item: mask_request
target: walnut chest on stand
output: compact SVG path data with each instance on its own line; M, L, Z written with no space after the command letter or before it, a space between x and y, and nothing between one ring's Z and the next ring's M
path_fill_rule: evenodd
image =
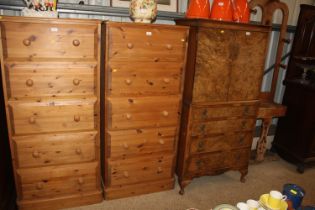
M190 32L188 55L185 80L179 144L177 166L177 173L181 189L180 193L184 194L184 188L196 177L219 174L229 170L239 170L241 174L241 181L245 181L245 176L248 172L248 166L259 101L259 97L270 29L269 26L242 24L196 19L180 19L175 21L178 25L190 26Z
M106 22L105 79L105 135L104 156L105 164L104 171L105 193L106 199L111 199L131 196L170 189L174 187L175 164L177 147L184 73L186 60L186 54L188 31L188 27L178 26Z

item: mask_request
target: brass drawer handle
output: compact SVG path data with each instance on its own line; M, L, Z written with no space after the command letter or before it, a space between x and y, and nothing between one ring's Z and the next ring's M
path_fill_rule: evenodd
M80 80L78 79L74 79L73 82L74 85L77 86L80 84Z
M126 179L127 177L128 179L129 175L128 171L124 171L123 174Z
M167 117L169 114L169 112L168 111L164 111L162 112L163 116Z
M244 113L245 115L249 114L249 107L247 105L244 109Z
M157 169L157 173L162 173L163 171L162 167L158 167Z
M187 39L183 38L182 37L181 42L185 42L186 40Z
M126 116L126 119L130 120L132 118L131 114L128 113L124 116Z
M164 78L163 81L164 83L168 84L170 81L170 79L168 78Z
M44 183L40 182L36 184L36 189L40 190L43 189L43 184Z
M34 150L32 154L33 158L39 158L40 157L40 153L36 150L35 151Z
M26 80L26 84L28 87L32 87L34 83L32 79L28 79Z
M126 149L130 148L129 147L129 145L127 143L123 143L123 147Z
M85 184L84 183L84 178L83 177L79 177L78 180L77 180L79 185Z
M81 155L82 154L82 150L80 148L76 148L75 152L76 152L77 155Z
M243 136L241 137L239 142L241 143L239 144L243 144L245 139L245 137Z
M135 46L131 43L128 43L127 46L130 50L131 49Z
M74 41L72 42L75 47L78 47L80 45L80 41L78 39L74 39L76 40L72 40Z
M204 150L205 141L204 143L204 141L200 141L198 144L198 150L197 151L199 152Z
M29 120L30 125L31 124L35 124L36 123L36 119L34 117L30 117Z
M246 127L247 122L246 121L242 121L242 126L241 124L242 129L245 129Z
M166 142L162 139L160 139L159 142L161 145L164 145L165 143Z
M132 80L128 79L126 79L125 82L127 85L131 85L132 84Z
M171 44L167 44L166 47L168 50L172 50L173 48Z
M74 120L75 122L79 122L80 120L80 116L78 115L74 115Z
M30 46L31 44L31 40L29 39L25 39L24 38L23 43L25 46Z

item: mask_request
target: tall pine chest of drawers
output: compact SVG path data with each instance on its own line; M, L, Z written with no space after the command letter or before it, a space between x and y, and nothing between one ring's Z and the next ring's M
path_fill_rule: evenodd
M184 194L184 188L196 177L219 174L229 170L239 170L241 174L241 181L245 181L244 177L248 171L248 165L259 102L259 97L270 27L263 26L206 20L198 20L180 19L175 22L179 25L190 26L190 33L187 65L184 90L183 103L177 167L177 173L181 189L180 193Z
M171 189L174 187L174 175L181 106L181 99L186 58L186 51L188 32L188 27L180 26L106 22L105 79L105 158L104 178L105 182L105 199L111 199Z
M92 20L71 20L16 17L1 17L1 61L3 84L12 158L17 192L17 201L20 209L56 209L99 202L102 200L99 167L99 130L100 66L100 22Z

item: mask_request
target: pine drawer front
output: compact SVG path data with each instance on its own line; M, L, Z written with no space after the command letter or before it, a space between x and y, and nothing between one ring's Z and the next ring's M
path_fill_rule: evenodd
M115 158L119 159L132 157L140 155L147 154L165 152L174 152L176 130L176 127L165 127L161 128L139 129L131 130L111 131L107 133L107 139L110 145L110 155L111 159Z
M34 200L42 198L55 198L67 195L77 194L91 192L99 190L99 184L96 175L98 169L98 165L95 161L91 163L77 164L56 166L52 166L39 168L17 169L19 180L21 184L21 196L23 200Z
M108 88L110 96L131 96L154 95L161 95L176 94L180 94L181 88L183 64L182 63L162 62L155 63L149 62L135 62L131 63L123 62L110 62L109 66L110 70L109 77L107 78L108 82Z
M91 130L95 130L94 113L94 108L95 100L87 101L79 100L70 102L66 101L62 101L38 102L15 102L11 103L11 107L13 120L13 128L16 135L24 134L41 133L47 132L68 131Z
M17 158L17 165L19 168L32 167L44 166L75 163L84 162L95 161L96 157L95 144L97 132L93 131L94 132L67 133L53 134L37 135L19 136L13 137L15 147L15 151Z
M233 148L242 148L246 147L246 148L250 147L253 139L253 135L251 131L249 132L239 132L222 134L210 136L209 137L191 138L190 153L190 154L194 154L210 152L222 151L229 150Z
M232 119L228 120L211 121L199 123L193 123L192 126L192 137L199 136L206 136L212 134L217 134L229 132L234 131L252 131L256 121L256 119Z
M244 105L228 105L224 106L220 105L221 106L216 106L201 108L193 108L192 111L192 119L195 121L204 121L223 118L238 117L252 117L252 118L256 117L258 105L250 105L252 106Z
M43 96L47 97L64 96L87 95L95 95L95 65L70 64L66 65L58 64L37 64L19 65L13 64L6 67L9 84L8 90L11 91L8 93L9 97L34 97Z
M181 62L185 59L186 44L187 32L186 28L181 28L177 26L175 30L168 27L148 27L147 25L141 26L132 26L124 25L120 24L119 26L110 26L107 31L109 38L109 47L108 56L110 61L121 61L127 59L130 61L144 61L163 62L167 61L176 62Z
M135 158L131 158L123 160L115 161L109 161L109 171L110 175L109 182L110 186L115 186L127 184L131 184L140 183L157 180L164 179L172 178L172 173L173 155L169 154L164 154L162 155L152 155Z
M152 127L173 126L177 125L179 118L179 108L180 100L179 96L167 96L163 97L157 96L159 97L148 97L110 98L109 101L109 115L110 121L108 126L112 129L120 129L141 128Z
M98 54L97 50L95 50L98 43L97 32L97 25L79 24L57 24L49 23L43 24L19 22L2 22L2 27L4 31L6 47L4 53L4 58L23 58L29 60L45 58L51 59L54 58L59 58L63 59L67 58L88 59L97 59Z

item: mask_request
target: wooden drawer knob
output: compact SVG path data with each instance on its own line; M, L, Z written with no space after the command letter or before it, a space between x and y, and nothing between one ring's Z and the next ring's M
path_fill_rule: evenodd
M158 173L164 172L163 171L162 167L158 167L157 170Z
M28 79L26 80L26 84L28 87L32 87L34 83L32 79Z
M246 128L246 123L247 125L246 121L242 121L242 123L241 128L244 129Z
M130 79L126 79L125 82L127 85L131 85L132 84L132 80Z
M128 149L129 147L130 146L126 143L124 143L123 146L125 149Z
M78 47L80 45L80 41L76 39L74 40L72 41L74 42L72 42L75 47Z
M84 178L83 177L79 177L78 180L77 180L79 185L85 184L84 183Z
M166 47L168 50L172 50L173 48L171 44L167 44Z
M249 107L246 106L244 109L244 114L247 114L245 115L249 114Z
M130 50L131 49L135 46L131 43L128 43L127 46Z
M74 79L73 82L74 85L77 86L80 84L80 80L76 79Z
M186 40L187 39L183 38L182 37L181 42L185 42Z
M163 116L167 117L169 114L167 111L164 111L162 112Z
M162 139L160 139L159 142L161 145L164 145L165 141Z
M31 40L29 39L25 39L24 38L23 43L25 46L30 46L31 44Z
M130 120L132 118L131 114L127 113L126 115L126 119Z
M124 177L128 178L129 176L129 175L128 171L124 171L123 173Z
M245 138L244 136L241 136L239 141L241 145L242 143L243 145Z
M40 190L43 189L43 184L44 183L40 182L36 184L36 189Z
M36 120L34 117L30 117L29 120L30 125L31 124L35 124Z
M81 121L80 120L80 116L76 115L74 117L74 121L77 122Z
M168 78L164 78L163 81L165 83L169 83L170 81L170 79Z
M39 158L40 157L40 153L36 150L34 152L33 150L32 156L35 158Z
M75 152L76 152L77 155L81 155L82 154L82 150L80 148L76 148Z

